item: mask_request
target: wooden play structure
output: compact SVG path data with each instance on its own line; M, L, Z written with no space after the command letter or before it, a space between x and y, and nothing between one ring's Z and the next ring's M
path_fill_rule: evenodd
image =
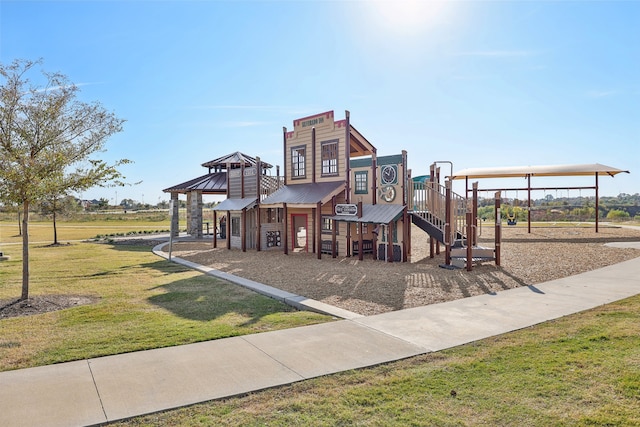
M469 271L476 262L493 261L499 266L502 218L501 211L501 189L495 190L495 244L493 248L478 247L478 192L491 190L478 190L478 182L469 183L470 179L493 177L527 177L528 188L518 190L528 191L529 207L531 202L531 176L559 176L596 174L596 195L598 174L614 175L623 171L601 165L566 167L512 168L508 170L465 170L454 174L452 162L440 161L431 164L429 174L412 178L407 165L407 152L378 157L376 148L351 124L349 111L345 111L345 118L336 120L333 110L294 120L292 129L283 128L282 142L284 155L282 177L278 166L272 174L273 166L239 152L233 153L203 164L208 170L208 174L164 190L172 194L172 200L177 200L178 194L187 194L189 233L201 238L202 222L202 194L224 194L227 198L214 208L214 223L222 227L213 237L213 246L217 248L221 241L229 249L265 251L282 251L285 255L296 252L314 253L319 260L322 255L356 257L361 261L366 253L374 259L389 262L407 262L411 254L411 223L425 232L430 240L430 257L437 255L442 244L445 249L445 266L466 267ZM466 190L464 196L452 192L452 180L465 179ZM450 174L442 177L440 164L449 164Z

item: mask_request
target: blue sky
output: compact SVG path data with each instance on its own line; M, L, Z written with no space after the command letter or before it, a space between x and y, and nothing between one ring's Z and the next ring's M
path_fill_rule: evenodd
M333 109L339 119L349 109L352 124L377 147L379 155L397 154L405 148L414 175L426 174L434 161L453 161L455 170L476 167L588 163L601 163L632 172L600 180L602 196L640 192L640 1L632 1L174 1L1 1L0 6L0 61L7 64L17 58L43 59L45 71L60 71L81 87L80 99L99 102L126 121L124 131L110 138L103 158L110 161L125 158L136 162L121 169L130 181L143 183L127 188L92 189L83 194L84 198L132 199L152 203L170 198L161 190L207 172L200 164L237 150L282 166L282 126L291 127L294 119ZM543 186L593 185L593 179L557 178L532 184ZM481 186L501 186L513 183L482 181Z

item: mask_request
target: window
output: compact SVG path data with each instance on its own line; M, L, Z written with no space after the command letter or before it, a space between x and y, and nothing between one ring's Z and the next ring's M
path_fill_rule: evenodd
M355 174L355 194L368 194L368 171L356 171Z
M338 175L338 143L337 139L332 141L322 142L321 144L322 166L322 176L333 175Z
M241 235L240 232L241 227L240 226L240 217L232 217L231 220L231 235L234 236L238 237Z
M322 234L331 234L333 229L332 224L333 226L333 220L330 219L330 216L323 216L322 219ZM336 229L336 234L338 234L338 229Z
M304 146L300 146L296 147L292 147L291 151L292 165L292 169L291 173L293 178L303 178L306 176L305 163L306 150Z

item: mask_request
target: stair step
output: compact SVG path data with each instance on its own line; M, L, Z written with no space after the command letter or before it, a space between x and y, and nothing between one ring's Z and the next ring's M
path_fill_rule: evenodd
M472 259L485 260L491 260L495 258L495 251L493 248L479 247L472 247ZM451 249L451 258L464 258L466 261L467 253L467 247L457 247Z

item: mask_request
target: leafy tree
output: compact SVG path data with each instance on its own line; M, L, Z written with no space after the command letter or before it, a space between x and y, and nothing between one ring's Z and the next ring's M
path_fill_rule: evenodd
M45 85L39 87L31 82L28 77L32 73L38 74L35 68L42 61L16 60L8 65L0 64L0 198L9 202L19 203L22 207L22 243L23 249L22 290L21 299L29 299L29 208L53 194L63 194L67 191L81 191L97 185L111 185L122 184L123 177L116 168L129 160L121 160L112 165L90 157L104 150L104 145L110 136L122 130L123 121L104 109L99 103L85 103L77 99L78 87L73 84L63 74L41 72Z

